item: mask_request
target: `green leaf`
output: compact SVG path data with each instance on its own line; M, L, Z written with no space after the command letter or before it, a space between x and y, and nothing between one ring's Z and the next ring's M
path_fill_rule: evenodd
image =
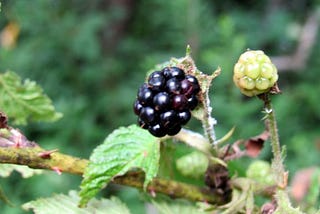
M42 170L36 169L32 169L27 166L22 165L8 164L0 164L0 176L2 177L6 177L10 176L10 175L14 170L18 172L22 175L23 178L28 178L33 176L34 175L40 174L44 171Z
M208 214L212 212L207 212L203 211L198 208L193 204L184 200L176 200L173 202L171 202L167 200L162 199L154 200L155 199L151 200L152 204L156 207L160 214L175 214L179 213L184 214Z
M44 94L42 88L33 81L27 79L22 82L20 77L13 72L9 71L0 75L0 109L6 113L8 117L12 119L15 124L23 125L27 123L27 119L38 121L53 121L57 120L62 117L62 113L57 113L51 101L48 96Z
M0 187L0 200L9 205L10 206L14 206L10 200L9 200L5 194L5 192L3 190L1 184Z
M68 195L57 194L52 197L48 198L41 198L34 201L29 202L22 205L23 209L27 210L31 209L37 214L54 214L58 213L79 214L93 214L91 213L100 214L130 214L130 212L126 205L122 203L119 199L115 197L111 197L110 199L103 199L99 200L95 199L90 200L86 208L79 208L78 205L80 199L76 191L70 191Z
M182 157L177 160L176 161L176 165L178 170L185 176L191 177L194 178L198 178L202 176L204 176L204 174L208 166L208 159L203 153L196 151L193 152Z
M160 149L160 145L157 138L153 137L149 132L135 125L132 125L128 127L122 127L116 130L107 137L103 143L94 150L90 158L90 161L84 173L84 179L82 182L80 195L82 198L80 204L81 206L85 205L90 198L94 197L97 192L102 188L107 185L113 177L125 174L128 171L133 168L140 168L145 171L145 176L144 188L146 188L148 183L156 176L159 167Z

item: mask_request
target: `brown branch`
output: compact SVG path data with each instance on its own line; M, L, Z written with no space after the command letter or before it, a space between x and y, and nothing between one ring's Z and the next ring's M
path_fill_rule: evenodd
M0 147L0 163L4 163L24 165L37 169L44 169L57 171L80 175L82 175L89 161L60 153L55 150L47 151L38 146L28 147L17 147L11 146L9 147ZM152 180L147 189L152 193L162 193L174 198L184 198L193 201L200 201L215 204L223 204L227 202L224 199L223 195L210 191L210 189L206 187L200 187L188 184L160 178L156 178ZM142 189L144 180L144 174L141 172L128 172L127 174L114 178L113 183L123 185L134 187Z

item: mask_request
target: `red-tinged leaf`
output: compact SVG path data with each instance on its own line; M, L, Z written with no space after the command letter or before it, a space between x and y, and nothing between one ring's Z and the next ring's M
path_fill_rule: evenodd
M261 209L261 213L264 214L270 214L274 213L274 212L276 209L276 202L269 202L265 204L264 204Z
M264 131L264 132L257 136L253 137L249 139L245 142L246 155L250 156L251 157L257 157L260 153L263 147L264 143L269 137L269 133L268 131Z
M38 145L35 142L31 141L30 141L23 135L24 134L17 129L16 129L9 127L7 128L1 128L0 131L0 146L3 147L15 147L19 148L26 147L34 147Z
M7 117L4 113L0 112L0 128L7 128L8 127L7 124Z

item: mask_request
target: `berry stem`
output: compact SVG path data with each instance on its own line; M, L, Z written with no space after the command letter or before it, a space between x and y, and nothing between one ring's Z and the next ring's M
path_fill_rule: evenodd
M204 102L205 106L204 105L205 111L203 123L203 127L204 129L209 142L214 148L216 150L217 150L216 137L214 127L215 123L216 125L216 121L215 119L211 117L212 108L210 105L210 101L208 91L208 89L205 94L205 98Z
M266 124L268 132L269 130L272 149L272 151L274 158L272 161L272 169L273 173L277 186L274 196L278 205L278 207L275 213L286 213L303 214L298 209L294 209L291 204L289 195L286 189L288 181L288 173L285 169L283 161L278 132L276 118L274 109L272 107L271 100L268 93L263 94L258 97L264 101L266 117Z
M284 189L287 185L287 173L285 170L283 163L283 159L282 159L280 143L278 133L277 124L274 110L271 103L271 100L268 93L264 93L260 98L262 98L264 102L265 106L266 119L266 124L267 128L270 133L270 137L272 149L272 152L274 156L274 158L272 162L272 167L275 178L278 185L281 189Z

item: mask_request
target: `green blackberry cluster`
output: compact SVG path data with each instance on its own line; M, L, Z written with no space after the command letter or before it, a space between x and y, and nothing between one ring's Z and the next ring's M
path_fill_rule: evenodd
M243 94L251 97L257 95L267 92L274 86L278 79L278 75L276 67L272 63L270 59L263 51L259 50L253 51L255 50L249 50L241 55L237 63L235 64L234 69L233 81Z

